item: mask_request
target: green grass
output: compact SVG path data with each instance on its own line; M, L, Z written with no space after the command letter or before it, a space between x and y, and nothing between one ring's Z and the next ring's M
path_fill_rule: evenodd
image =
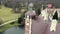
M2 23L4 23L13 19L15 19L21 16L19 15L21 14L12 13L12 9L10 8L2 7L0 10L0 18L3 19L4 22ZM13 27L19 24L16 22L12 25L10 24L5 25L2 27L0 27L0 32L2 32L9 28Z
M0 10L0 18L2 18L4 22L6 22L10 20L18 18L20 15L21 14L12 13L12 9L10 8L2 7Z
M18 23L16 22L13 24L9 24L5 25L0 28L0 32L4 32L6 30L10 28L18 25Z

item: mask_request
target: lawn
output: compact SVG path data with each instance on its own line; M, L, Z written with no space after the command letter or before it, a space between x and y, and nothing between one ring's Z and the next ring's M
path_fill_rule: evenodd
M2 23L4 23L11 20L16 19L21 16L20 15L20 14L13 13L11 8L3 7L0 9L0 20L1 18L4 22ZM0 32L2 32L11 27L13 27L17 25L18 25L17 21L13 24L9 24L5 25L2 27L0 27Z
M3 19L4 22L14 19L18 18L20 15L21 14L12 13L12 9L10 8L2 7L0 10L0 18Z

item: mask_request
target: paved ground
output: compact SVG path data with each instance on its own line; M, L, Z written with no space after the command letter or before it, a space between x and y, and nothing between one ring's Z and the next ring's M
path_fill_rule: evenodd
M42 17L40 16L36 19L38 20L33 20L32 27L32 34L43 34L43 33L47 27L49 22L48 21L44 21Z
M50 22L47 28L44 33L45 34L60 34L60 23L57 23L56 30L55 32L50 31L50 24L51 24Z
M2 33L5 34L24 34L24 27L20 27L20 28L17 26L9 29Z
M32 34L60 34L60 29L59 25L60 27L60 23L57 24L56 31L55 32L51 32L50 29L50 25L52 23L48 20L49 21L44 21L42 17L40 15L39 18L37 20L33 20L32 29Z

